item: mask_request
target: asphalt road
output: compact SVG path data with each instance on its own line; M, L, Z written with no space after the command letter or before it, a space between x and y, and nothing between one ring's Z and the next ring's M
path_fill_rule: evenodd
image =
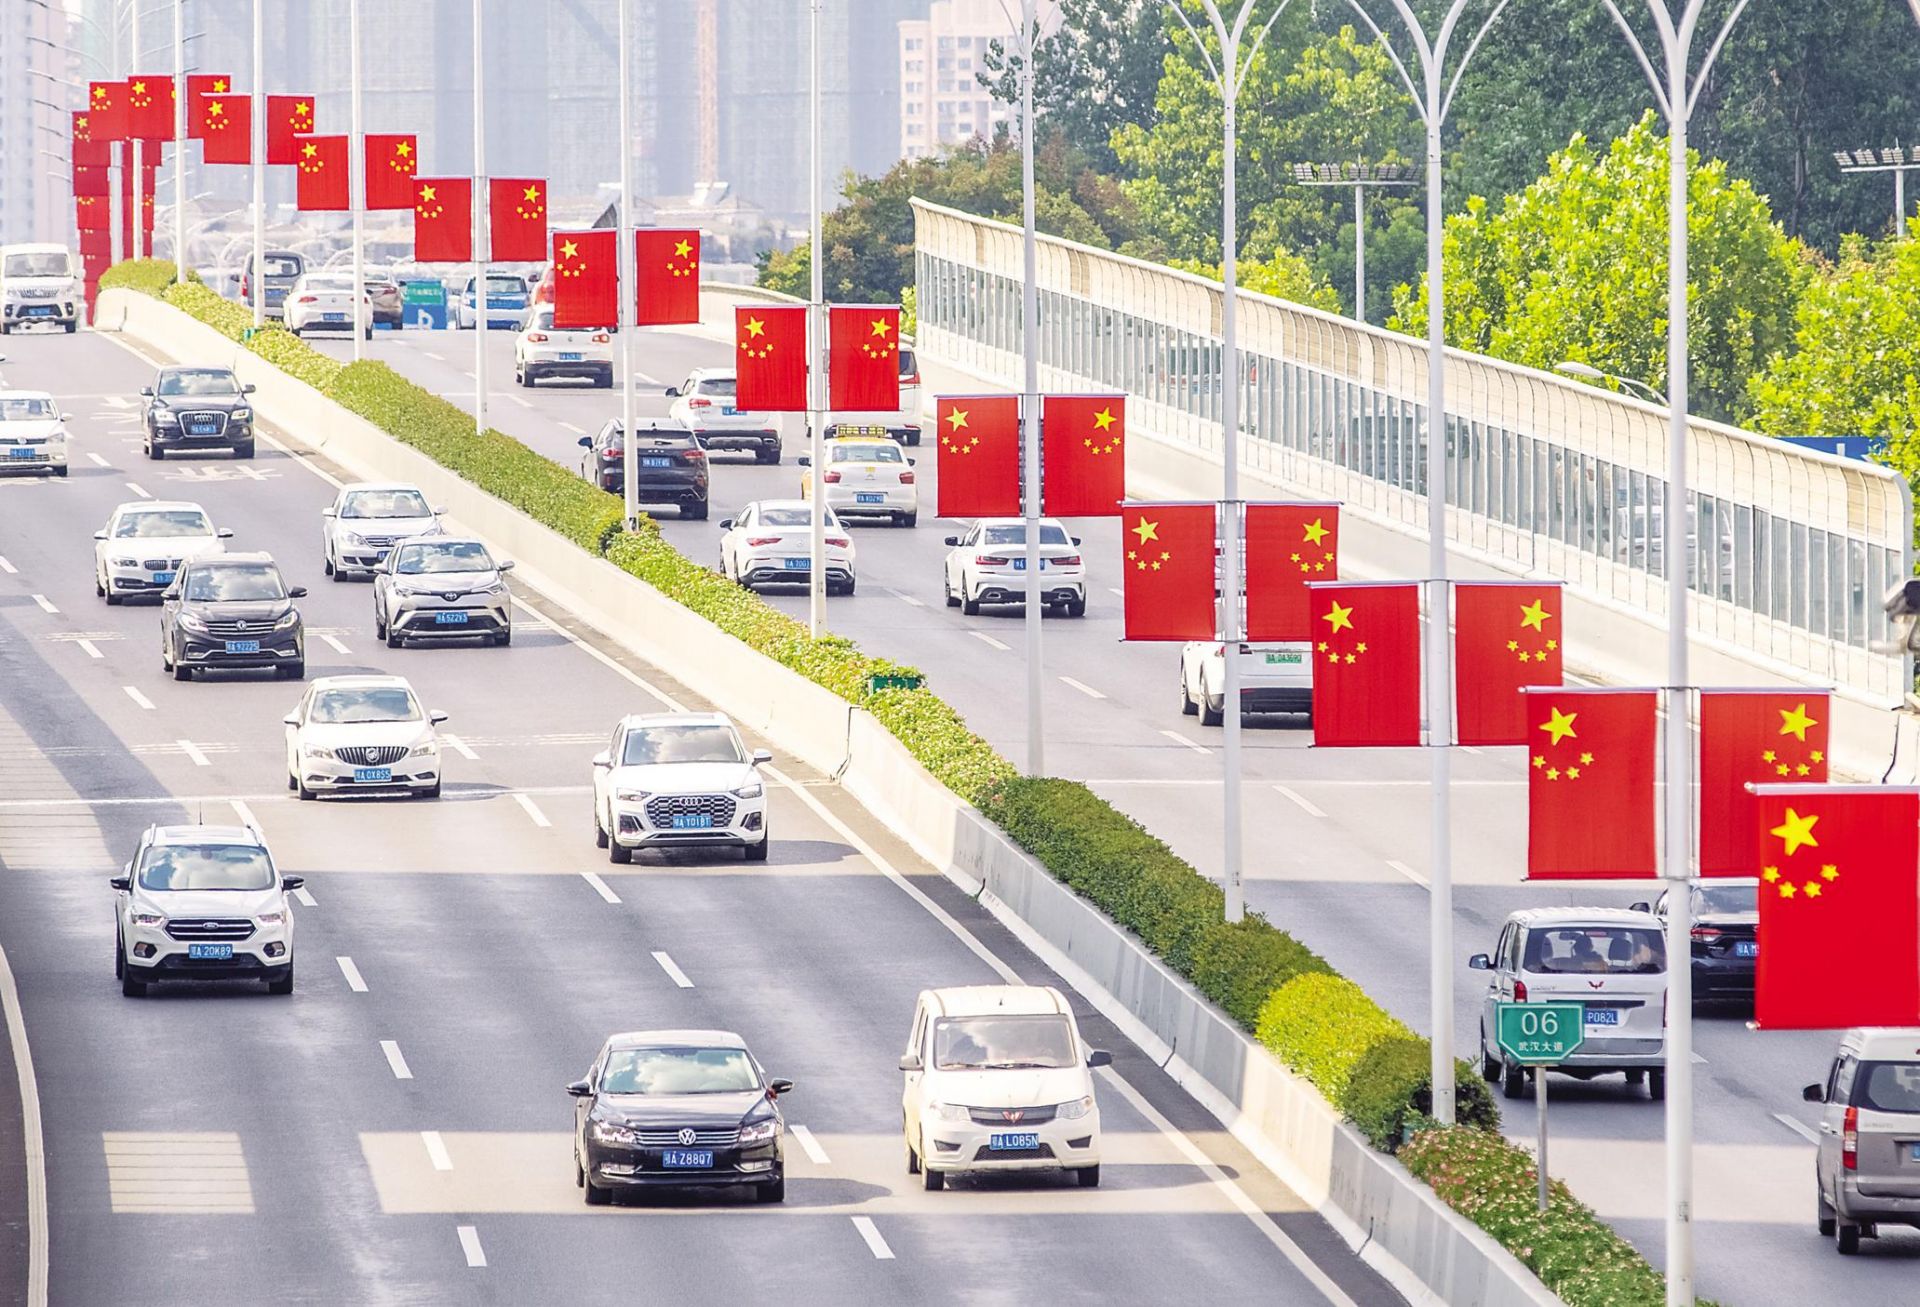
M0 479L0 944L18 980L46 1126L55 1304L233 1302L270 1289L276 1300L322 1304L576 1302L638 1300L937 1303L1245 1301L1392 1304L1400 1299L1146 1058L1088 1009L1081 1020L1117 1062L1099 1083L1110 1155L1099 1191L1059 1182L970 1183L933 1195L908 1184L898 1131L898 1056L915 993L928 986L1052 977L1043 965L829 783L782 756L769 808L775 848L767 865L658 855L616 868L589 841L588 759L617 715L697 698L527 593L511 648L387 649L372 638L369 587L321 577L318 512L332 497L328 466L265 440L251 464L216 455L152 463L140 457L133 396L151 367L107 336L10 336L6 381L56 392L75 436L69 480ZM143 496L198 499L243 549L268 549L307 597L309 675L397 671L450 718L449 778L444 799L295 801L284 791L280 720L298 689L249 674L179 685L161 674L152 607L107 608L92 594L89 532L120 502ZM571 1180L565 1091L610 1030L710 1025L742 1031L772 1074L791 1077L788 1201L776 1209L737 1198L657 1200L588 1212ZM112 875L148 822L256 820L283 871L308 877L298 916L296 995L198 985L125 1000L112 979ZM0 1168L0 1225L19 1212L13 1149ZM0 1265L18 1244L0 1228ZM0 1113L16 1112L9 1073Z
M1427 1029L1428 763L1418 750L1311 750L1309 730L1279 717L1244 732L1247 902L1307 942L1414 1028ZM1837 1037L1818 1033L1754 1033L1744 1011L1715 1009L1696 1017L1696 1236L1699 1291L1729 1302L1819 1301L1837 1294L1910 1293L1920 1234L1892 1229L1844 1263L1815 1233L1810 1128L1817 1122L1799 1087L1823 1078ZM1177 646L1122 643L1117 519L1069 523L1083 538L1092 581L1086 618L1046 620L1044 696L1048 771L1085 780L1211 876L1221 874L1221 785L1218 733L1179 713ZM969 618L942 605L942 540L960 525L933 517L935 457L931 436L916 450L924 511L917 529L854 525L861 588L828 604L831 627L871 650L925 668L934 687L1011 760L1025 761L1026 713L1021 611L1009 608ZM1524 884L1525 779L1518 750L1464 750L1455 757L1456 1027L1461 1057L1473 1056L1485 976L1465 968L1467 955L1490 948L1508 912L1558 904L1624 906L1658 888ZM1664 1110L1618 1078L1584 1082L1552 1078L1553 1170L1656 1262L1663 1256ZM619 394L557 383L526 391L513 385L510 332L489 334L490 423L571 467L577 465L577 437L618 414ZM664 533L693 559L716 563L720 521L751 500L797 494L802 424L791 420L781 466L715 458L712 519L685 523L663 512ZM421 384L470 408L474 389L471 333L381 334L369 350ZM729 363L729 346L701 336L651 330L635 345L641 419L667 413L661 390L694 366ZM925 394L978 392L981 385L921 353ZM1534 1126L1531 1101L1508 1105L1507 1131L1530 1146ZM804 618L806 595L768 595L775 605ZM323 346L345 357L346 341Z

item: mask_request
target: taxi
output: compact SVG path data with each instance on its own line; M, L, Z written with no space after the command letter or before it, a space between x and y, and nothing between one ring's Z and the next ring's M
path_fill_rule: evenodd
M819 472L827 505L844 519L864 516L885 517L897 525L911 527L917 524L918 490L912 461L892 439L840 438L825 442L825 465ZM802 499L812 499L815 473L808 455L798 459L804 469L800 485Z

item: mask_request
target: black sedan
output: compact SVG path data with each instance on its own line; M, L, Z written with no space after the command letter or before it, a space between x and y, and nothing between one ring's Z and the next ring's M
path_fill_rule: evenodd
M1749 878L1715 878L1696 885L1691 889L1691 964L1694 1001L1698 1004L1726 1000L1752 1002L1759 945L1757 934L1757 880ZM1665 920L1669 896L1663 893L1651 910Z
M643 505L676 504L683 518L705 520L709 511L709 468L706 450L695 435L681 428L635 429L636 503ZM610 420L596 436L582 436L578 442L586 451L581 460L581 475L610 493L623 494L625 470L623 428L618 419Z
M585 1078L567 1086L575 1101L573 1144L576 1178L588 1205L605 1205L621 1189L748 1186L761 1203L784 1200L784 1120L778 1100L794 1088L790 1080L768 1079L740 1036L719 1030L667 1030L616 1034L606 1041Z
M251 400L252 384L242 385L231 369L222 367L162 366L153 384L140 390L145 400L143 448L150 459L161 460L169 450L229 449L236 458L253 458L256 437Z

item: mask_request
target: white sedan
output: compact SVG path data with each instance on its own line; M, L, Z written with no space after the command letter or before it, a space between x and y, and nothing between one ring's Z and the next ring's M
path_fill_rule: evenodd
M912 527L917 523L918 487L912 460L891 439L839 438L824 443L826 466L818 471L827 505L844 516L869 515L886 517L899 526ZM798 460L803 468L801 490L803 498L812 499L816 472L807 455Z
M111 607L130 597L147 594L158 595L172 583L184 561L225 552L224 541L234 534L229 528L215 528L202 506L191 502L133 501L116 507L104 528L94 533L96 591Z
M443 531L438 514L418 488L406 483L349 483L340 489L333 504L322 511L324 571L337 582L352 572L373 573L381 568L394 544L410 537L438 535Z
M0 399L0 471L51 471L56 477L68 476L67 433L57 403L48 391L8 390Z
M1243 718L1249 714L1288 713L1303 715L1309 724L1312 719L1313 691L1312 649L1308 642L1243 643L1238 646L1239 697ZM1186 642L1181 655L1181 703L1183 714L1200 716L1203 726L1221 725L1225 710L1226 645L1218 640Z
M284 304L284 321L288 330L297 337L308 331L330 330L351 333L353 329L353 277L337 272L316 272L302 275L288 292ZM362 289L364 334L369 340L372 335L372 310L370 296Z
M596 388L611 388L614 378L611 331L608 327L561 329L554 326L554 310L550 304L531 307L526 325L516 338L514 352L516 384L530 388L545 379L566 378L590 380Z
M424 709L407 680L387 674L325 677L312 681L296 708L284 718L287 787L307 801L323 792L400 790L423 798L438 798L442 787L441 758L437 728L448 714Z
M949 550L944 563L943 585L947 607L961 606L967 615L978 615L983 605L1025 604L1028 593L1024 520L1017 518L989 518L976 521L963 535L945 537ZM1040 567L1042 605L1070 617L1083 617L1086 610L1086 571L1079 538L1070 536L1060 521L1042 518L1039 524Z
M807 585L811 578L811 535L813 506L805 500L769 500L750 503L737 518L721 521L720 571L728 578L750 589L769 584ZM854 544L842 523L829 507L825 520L825 592L853 595L856 585Z
M773 756L765 750L747 751L730 719L719 713L631 715L616 725L610 747L592 759L596 842L616 865L628 863L636 849L715 846L742 849L748 861L765 861L770 847L764 785L756 768Z

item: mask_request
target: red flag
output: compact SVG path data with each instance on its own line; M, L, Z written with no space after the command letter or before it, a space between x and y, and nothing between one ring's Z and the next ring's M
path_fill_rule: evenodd
M472 262L472 182L470 178L430 178L414 177L413 181L415 224L416 260L423 263L438 262Z
M807 311L806 307L758 306L736 308L736 404L744 411L805 411L807 407Z
M251 98L244 95L203 95L197 102L198 133L203 143L204 163L245 165L251 163Z
M75 166L72 176L72 191L75 197L98 198L104 199L112 196L110 168Z
M1042 398L1042 483L1044 508L1048 514L1067 517L1116 515L1125 496L1125 398L1121 395L1048 395Z
M1826 692L1720 689L1700 690L1700 816L1699 875L1752 877L1761 864L1757 840L1758 804L1745 788L1750 783L1822 784L1828 780L1829 697Z
M699 296L701 233L696 229L641 229L635 231L635 254L637 322L640 326L688 324L700 321Z
M340 135L324 136L310 135L301 138L298 149L296 199L300 211L344 211L350 208L349 181L350 156L348 136Z
M1216 633L1215 571L1216 509L1214 504L1160 504L1131 502L1121 506L1125 639L1133 641L1182 641L1211 639Z
M232 92L232 79L226 75L204 75L194 74L186 78L188 104L187 119L187 136L191 139L204 139L205 118L203 112L203 98L210 95L225 95Z
M617 234L611 228L554 233L554 327L562 329L600 328L614 325L618 312Z
M267 163L271 165L297 165L302 157L299 137L313 132L315 127L313 97L296 95L268 95L266 99L266 141Z
M1920 793L1908 787L1767 785L1755 787L1760 870L1755 1022L1765 1028L1790 1029L1920 1025Z
M149 144L173 140L175 133L173 84L171 76L133 76L127 82L128 135Z
M899 307L834 305L829 308L829 409L837 412L894 411L900 407L898 345L900 313Z
M537 262L548 258L547 185L543 179L492 178L489 183L490 258L496 262ZM617 312L617 307L581 326L609 326L615 323Z
M417 166L417 136L409 135L369 134L364 139L363 197L366 210L401 210L413 207L415 200L413 181Z
M89 91L90 138L97 141L121 141L127 139L129 123L126 102L126 82L105 81L90 82Z
M76 225L81 232L98 231L111 233L110 206L108 200L82 196L76 198Z
M1258 641L1296 641L1316 638L1307 583L1338 581L1338 503L1249 503L1245 512L1246 609L1248 639Z
M71 113L72 128L71 135L72 162L75 167L106 167L111 165L111 143L104 139L94 139L91 128L91 116L87 111L79 110Z
M83 259L108 257L111 253L111 232L104 228L83 228L78 231L79 239L78 243Z
M944 517L1011 516L1021 513L1021 441L1019 397L1011 395L985 396L941 396L936 399L937 459L937 515Z
M1653 690L1595 690L1562 688L1533 690L1525 694L1529 760L1529 806L1528 875L1530 879L1625 879L1654 877L1657 871L1655 841L1655 791L1658 693Z
M1319 746L1414 746L1420 744L1421 678L1419 587L1417 582L1344 583L1311 584L1310 605L1315 614L1313 697L1314 743Z
M1529 742L1523 686L1557 686L1563 683L1561 638L1562 588L1558 582L1460 583L1454 587L1456 736L1461 745L1515 745Z

